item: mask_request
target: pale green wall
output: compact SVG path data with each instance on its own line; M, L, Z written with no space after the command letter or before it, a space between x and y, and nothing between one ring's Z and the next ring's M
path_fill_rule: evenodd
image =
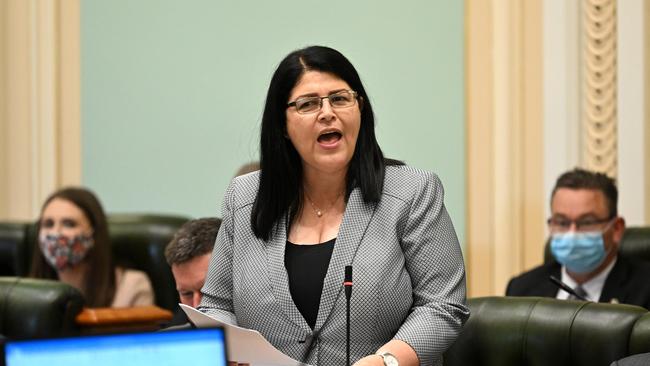
M102 0L82 0L82 71L83 183L96 191L109 211L163 212L184 214L192 217L217 215L225 188L239 165L257 158L258 129L267 86L276 65L291 50L313 44L328 45L339 50L350 59L360 73L375 109L379 142L387 156L404 160L411 165L438 172L446 188L446 202L461 240L465 229L465 159L463 77L463 2L455 0L347 1L328 1Z

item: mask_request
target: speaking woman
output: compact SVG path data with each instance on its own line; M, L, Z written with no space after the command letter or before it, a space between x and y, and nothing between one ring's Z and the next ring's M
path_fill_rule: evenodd
M314 46L292 52L280 63L271 80L261 126L261 171L233 179L224 199L222 226L217 237L200 309L224 321L257 330L277 348L295 359L314 365L343 365L346 358L346 302L343 287L345 265L352 265L354 282L351 300L351 360L358 365L440 365L443 353L455 339L467 317L464 265L457 238L443 202L443 188L436 175L384 159L375 137L372 107L356 70L342 54L331 48Z

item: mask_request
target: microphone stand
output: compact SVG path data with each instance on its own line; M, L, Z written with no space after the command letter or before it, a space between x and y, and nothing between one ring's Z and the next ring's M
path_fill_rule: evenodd
M350 366L350 302L353 282L352 281L352 266L345 266L345 277L344 284L346 300L346 365Z

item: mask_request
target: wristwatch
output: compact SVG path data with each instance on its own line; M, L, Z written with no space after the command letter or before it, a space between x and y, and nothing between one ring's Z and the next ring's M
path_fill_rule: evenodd
M388 352L384 352L377 354L382 357L384 365L387 366L399 366L399 363L397 359L392 353Z

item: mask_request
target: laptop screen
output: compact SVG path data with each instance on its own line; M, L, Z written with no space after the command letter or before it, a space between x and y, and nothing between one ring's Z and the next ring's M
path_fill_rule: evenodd
M204 328L142 333L127 333L104 335L93 335L53 339L5 340L5 366L33 366L37 365L56 366L143 366L147 365L166 366L227 366L225 336L222 328Z

